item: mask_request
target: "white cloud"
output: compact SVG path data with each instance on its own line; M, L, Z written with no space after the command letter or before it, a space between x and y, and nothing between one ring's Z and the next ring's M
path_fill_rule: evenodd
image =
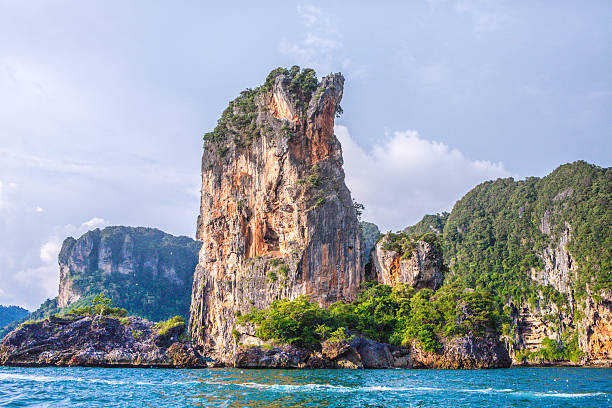
M364 219L377 223L383 231L401 229L416 222L425 214L451 210L454 203L473 187L483 181L511 175L501 163L494 163L484 160L471 160L458 150L451 148L444 143L422 139L416 131L395 132L373 146L370 151L364 150L351 136L347 128L343 126L335 126L335 132L342 145L346 178L346 182L354 198L365 205Z
M43 262L48 263L53 263L57 261L57 257L61 248L61 242L55 240L51 240L42 245L40 249L40 257Z
M5 283L12 289L10 293L4 292L0 293L3 298L1 303L16 304L32 310L36 308L42 299L56 297L58 292L59 276L58 256L65 238L72 236L77 238L89 230L109 225L107 221L99 217L94 217L76 226L71 224L56 226L51 228L51 232L46 235L40 242L36 256L31 253L36 250L36 238L30 239L30 249L22 248L0 247L0 270L6 270L12 272L3 277ZM16 207L16 210L28 211L24 208ZM24 218L19 215L18 219L22 222ZM19 228L18 224L12 226Z
M80 230L84 232L87 230L89 230L102 227L106 225L108 225L107 221L102 218L95 217L81 224L80 229Z

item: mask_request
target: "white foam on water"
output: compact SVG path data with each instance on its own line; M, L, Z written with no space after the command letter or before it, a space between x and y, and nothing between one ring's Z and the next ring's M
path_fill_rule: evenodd
M603 392L583 393L538 392L520 391L512 389L497 389L493 388L473 389L448 389L429 387L405 387L377 386L365 386L359 387L337 386L329 384L303 384L299 385L277 384L264 384L252 382L244 383L232 384L241 387L282 392L293 392L297 393L314 391L321 392L343 393L354 392L400 392L404 391L423 392L460 392L471 393L494 394L503 394L515 396L542 398L580 398L601 396L607 394ZM233 385L231 384L221 384L217 383L217 385Z
M568 393L546 392L534 392L520 391L513 394L518 395L529 397L546 398L579 398L592 397L604 395L608 395L604 392L582 393Z
M429 387L401 387L379 386L348 387L346 386L337 386L329 384L304 384L298 385L276 384L263 384L250 382L246 383L235 384L235 385L248 388L271 390L271 391L292 392L308 392L312 391L325 392L337 392L341 393L352 392L388 392L411 391L421 391L434 392L445 391L445 389Z
M0 373L0 381L21 380L39 382L73 382L96 383L111 385L127 385L131 384L153 386L165 385L162 383L157 383L141 381L131 381L113 380L67 376L54 376L36 375L16 373Z
M499 389L489 388L486 388L482 389L463 389L455 390L459 392L476 393L493 394L496 393L509 393L515 391L512 389ZM446 390L449 391L455 391L453 390Z

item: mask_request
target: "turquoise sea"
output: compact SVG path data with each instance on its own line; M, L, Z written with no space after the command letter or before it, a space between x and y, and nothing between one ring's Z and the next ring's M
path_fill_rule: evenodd
M518 368L491 370L253 370L227 369L187 370L153 369L55 368L22 368L0 367L0 406L5 407L295 407L469 407L480 406L513 407L612 407L612 369L566 368Z

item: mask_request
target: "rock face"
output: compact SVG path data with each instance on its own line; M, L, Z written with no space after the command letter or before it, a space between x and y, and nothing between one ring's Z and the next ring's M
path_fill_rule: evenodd
M333 132L334 120L342 97L344 78L339 74L331 74L318 82L312 70L279 70L272 71L263 87L243 92L225 111L215 131L205 136L205 147L202 162L202 198L196 238L203 241L193 284L190 331L195 343L208 349L223 361L229 361L236 345L231 335L236 313L246 313L253 307L266 308L272 300L307 295L324 306L341 299L354 299L364 276L362 236L350 193L344 183L341 147Z
M580 348L586 352L590 364L597 365L612 366L612 293L604 292L602 301L598 302L591 298L586 303L584 309L584 317L579 323L579 337L578 337Z
M257 345L252 344L246 345L242 344L236 351L233 366L241 368L309 368L362 369L416 368L457 369L508 368L511 364L511 359L503 343L493 336L482 338L467 336L442 341L442 349L437 352L428 352L423 350L416 344L408 348L395 347L388 344L376 342L356 334L349 339L345 340L322 342L320 351L309 351L294 346L269 344Z
M242 344L237 348L233 362L233 367L244 368L330 368L339 369L344 368L349 369L368 368L373 369L396 368L411 368L410 354L408 349L394 347L384 343L379 343L358 335L353 335L350 339L338 341L327 341L323 343L320 351L308 350L289 345L263 344L264 345Z
M404 283L417 289L429 288L433 290L437 289L442 285L443 277L443 265L441 252L433 245L424 241L417 241L416 245L409 256L404 256L394 251L390 251L383 249L386 236L377 243L374 250L371 254L371 262L373 269L374 275L379 283L394 286L400 283Z
M449 267L448 279L486 286L501 293L512 310L512 321L507 331L511 355L533 361L561 354L583 364L598 364L612 354L611 343L607 340L612 312L612 298L610 260L612 256L611 209L612 168L602 168L582 161L561 165L550 174L542 178L530 177L524 180L500 179L480 184L458 201L444 224L442 242L445 264ZM548 353L558 346L563 352ZM543 343L546 338L555 341L556 346L549 342ZM581 360L580 351L586 355Z
M369 259L370 253L374 247L380 235L380 231L377 225L373 223L369 222L362 221L360 222L365 250L366 259Z
M511 349L513 355L518 350L526 350L534 352L541 348L544 339L549 338L561 343L563 332L578 332L578 341L580 349L585 354L581 364L610 366L612 362L612 293L604 290L600 292L598 302L590 292L582 301L577 303L574 298L574 283L578 278L578 266L566 246L572 237L572 228L569 222L565 221L562 228L554 236L550 212L546 211L540 221L540 231L550 237L551 243L543 248L538 254L543 263L543 269L531 268L531 277L537 284L552 287L567 298L567 304L560 306L554 303L546 302L542 295L537 307L523 304L513 316L517 329ZM553 200L558 201L571 196L574 190L570 187L557 194ZM579 319L575 320L575 309L580 310Z
M186 237L176 237L155 229L138 227L138 228L117 226L90 231L77 239L70 237L64 241L59 255L60 281L57 308L64 308L89 295L105 292L112 298L115 304L128 310L131 314L135 314L154 320L164 320L175 315L188 316L190 298L193 276L201 243Z
M73 317L51 317L42 321L23 325L4 338L0 344L0 363L4 365L47 366L67 366L168 367L207 367L207 361L189 344L181 343L178 339L179 334L185 331L185 325L177 325L163 334L159 333L151 322L135 317L120 319L101 317Z
M495 336L490 336L483 338L477 338L470 336L463 336L442 340L442 351L438 352L429 352L422 350L416 343L411 350L412 368L462 369L501 368L511 367L511 360L508 351L502 342Z

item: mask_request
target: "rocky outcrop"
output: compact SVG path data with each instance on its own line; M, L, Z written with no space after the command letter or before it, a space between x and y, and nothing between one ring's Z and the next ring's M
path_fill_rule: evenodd
M344 182L341 147L333 132L334 119L342 97L344 78L339 74L328 75L319 84L313 72L294 68L290 71L279 69L270 74L265 85L254 90L247 90L227 108L214 131L205 136L205 147L202 162L202 197L196 237L203 241L193 284L190 330L193 340L223 361L231 363L236 345L232 337L236 313L246 313L252 308L265 308L272 300L307 295L324 306L341 299L350 300L356 296L364 276L362 239L356 214L350 194Z
M176 325L165 332L159 332L151 322L135 317L118 319L105 317L77 316L56 317L52 316L42 321L24 324L4 338L0 344L0 364L19 366L91 366L114 367L206 367L208 360L201 356L190 344L180 342L178 336L185 331L185 324Z
M233 362L233 366L243 368L330 368L339 369L344 368L348 369L371 368L409 368L411 363L408 349L394 347L387 344L376 342L359 335L354 335L349 339L323 342L319 350L309 350L289 345L279 345L272 343L265 343L260 345L248 344L241 344L237 349Z
M442 343L442 348L436 352L426 352L416 343L408 348L395 347L388 344L376 342L357 334L348 339L323 342L319 350L308 350L288 345L276 345L272 343L257 345L251 344L238 346L232 366L243 368L304 368L365 369L414 368L454 369L505 368L511 366L511 359L503 343L493 336L478 338L470 336L457 337L449 340L445 339Z
M612 366L612 294L607 292L603 292L601 301L597 302L590 296L583 308L584 315L578 324L578 339L580 347L587 355L587 362L592 365L597 365Z
M386 237L380 240L376 245L374 250L371 254L371 261L374 275L379 283L394 286L400 283L404 283L417 289L428 288L435 290L439 288L442 284L443 278L443 266L442 255L438 248L428 242L422 241L417 241L416 245L409 255L403 255L397 252L383 249Z
M410 354L413 368L461 369L504 368L510 367L511 361L508 351L496 335L491 335L483 337L468 336L455 337L451 339L442 339L441 346L441 350L434 352L425 351L417 344L413 344Z
M535 352L542 348L542 342L546 337L561 343L563 333L577 332L580 350L585 354L581 363L588 365L601 365L608 366L612 364L612 294L602 290L596 297L590 292L577 303L574 297L574 285L578 277L578 266L567 247L572 237L572 228L569 222L564 221L561 228L555 233L551 219L551 210L546 210L540 221L539 230L550 238L550 244L545 246L538 255L543 262L543 269L531 268L531 278L539 285L552 287L567 298L567 305L560 306L554 302L550 302L540 293L537 306L523 305L513 315L517 330L510 348L513 356L519 349ZM569 187L559 192L553 199L555 203L571 196L575 191ZM577 321L575 309L579 311Z
M612 314L610 292L610 262L612 243L609 193L612 185L612 168L602 168L582 161L561 165L550 174L542 178L529 177L523 180L501 179L480 184L458 201L444 224L441 245L451 281L455 279L471 284L488 286L502 296L512 311L512 321L506 331L512 356L536 361L570 359L585 364L604 360L612 351L606 335ZM425 226L425 219L419 224Z
M561 293L572 295L572 283L577 278L576 265L566 246L571 237L571 225L566 221L556 243L546 246L539 255L543 262L544 268L540 270L532 267L531 274L531 278L539 284L552 286ZM541 220L540 230L543 234L547 234L551 239L554 239L551 228L550 213L547 210Z
M380 231L377 225L373 223L369 222L361 221L360 223L365 251L366 260L368 260L370 255L371 250L373 249L380 235Z
M176 237L155 229L139 227L138 228L118 226L92 230L77 239L70 237L64 241L59 255L60 281L57 308L64 308L87 296L103 292L109 295L117 306L126 308L131 314L136 314L154 320L164 320L175 315L188 316L193 276L201 243L186 237Z

